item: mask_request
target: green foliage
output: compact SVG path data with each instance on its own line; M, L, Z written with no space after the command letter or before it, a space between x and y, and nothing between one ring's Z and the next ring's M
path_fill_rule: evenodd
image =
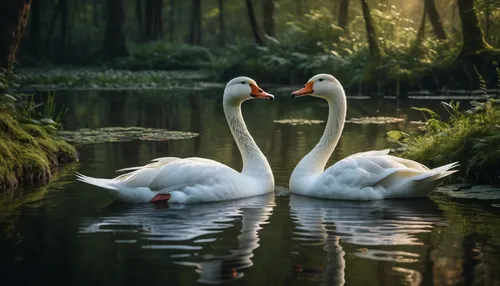
M402 143L405 149L400 156L420 162L430 167L435 167L455 161L459 161L462 168L461 175L465 178L485 183L498 183L500 179L500 111L496 107L500 102L500 100L490 98L482 102L474 101L470 103L472 107L465 111L460 111L458 102L442 103L450 115L448 122L441 121L434 111L424 108L414 108L429 115L426 119L426 123L423 129L424 134L411 136L407 134L398 137L397 131L391 131L388 136Z
M174 44L163 41L158 41L156 42L152 42L131 46L131 57L122 59L115 62L115 67L133 70L148 70L152 69L157 70L172 70L197 69L208 66L212 59L212 55L208 49L204 47L184 44Z
M266 47L244 46L234 47L221 57L225 59L223 63L216 65L223 69L219 79L227 80L235 74L248 74L260 80L286 83L300 82L317 73L325 72L334 74L348 88L362 88L367 85L376 85L388 92L399 94L402 87L419 88L419 80L437 68L450 64L459 51L459 46L433 38L425 38L421 44L421 49L415 50L414 45L417 32L409 26L413 21L402 18L396 8L392 7L386 11L372 9L372 15L378 28L383 54L383 58L374 58L369 55L363 16L357 16L350 22L348 35L344 35L343 30L332 24L331 12L326 9L312 10L301 18L290 21L277 39L269 39ZM387 9L382 4L379 9Z

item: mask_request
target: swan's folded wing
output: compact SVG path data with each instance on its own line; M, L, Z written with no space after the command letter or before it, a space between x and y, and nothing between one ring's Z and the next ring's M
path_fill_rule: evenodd
M178 160L182 160L181 158L175 157L160 157L162 158L157 158L152 160L151 163L141 166L139 166L129 167L117 170L117 172L132 171L148 168L159 168L165 165L173 162Z
M364 155L362 156L350 156L338 162L327 169L320 175L316 181L324 185L337 185L349 189L362 189L368 187L378 187L377 184L387 177L390 176L397 180L405 181L410 177L421 173L421 171L409 167L402 162L393 159L393 156L374 156Z
M199 158L189 158L173 162L162 167L148 186L153 191L164 193L169 193L175 191L184 193L184 195L199 198L203 201L216 200L220 200L232 197L238 197L237 193L239 192L238 184L244 184L245 177L235 170L221 163L212 160Z

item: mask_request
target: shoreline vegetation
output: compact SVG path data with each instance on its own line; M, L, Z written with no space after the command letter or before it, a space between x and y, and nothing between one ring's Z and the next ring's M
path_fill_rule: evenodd
M71 145L57 136L56 132L60 126L60 120L65 112L55 114L55 106L53 98L50 94L46 102L37 105L29 95L21 94L11 91L19 87L11 82L11 75L5 71L0 71L0 189L12 190L21 185L34 184L46 184L61 164L78 161L78 155L76 149Z
M496 185L500 183L500 111L498 107L500 99L488 98L482 101L471 101L471 108L462 112L458 102L442 103L443 107L449 113L450 117L448 121L442 121L435 112L427 108L413 108L423 113L425 123L420 133L411 134L401 131L391 131L387 133L388 137L399 143L401 147L396 152L396 156L407 158L421 163L431 168L452 162L458 161L460 165L459 170L459 179L475 183Z
M235 76L246 74L262 83L299 84L316 74L323 72L335 75L344 85L348 93L369 95L376 98L383 94L399 97L404 97L413 92L445 93L449 90L478 90L480 84L474 74L476 70L483 75L488 88L493 88L496 83L495 70L500 62L500 26L496 24L500 18L500 13L488 13L488 29L483 32L482 27L485 17L484 2L469 0L459 0L453 6L445 9L455 11L453 18L442 21L439 14L428 12L436 9L434 1L425 1L421 17L392 5L380 4L371 6L365 1L353 1L347 10L339 12L338 17L328 8L317 5L301 12L300 17L280 5L280 11L266 10L264 17L272 23L272 28L262 30L254 18L258 11L250 5L232 3L225 7L215 7L211 15L193 15L188 43L179 38L181 31L166 38L159 35L145 38L142 30L136 31L129 29L134 19L127 19L128 27L124 32L123 16L115 29L117 37L113 42L104 35L104 47L95 43L103 41L76 32L91 29L97 33L96 27L83 26L75 21L73 29L72 47L78 47L79 53L72 53L67 42L62 56L47 43L45 49L41 50L33 47L32 31L28 30L28 41L20 47L19 61L22 68L43 67L73 67L100 66L104 71L74 74L27 72L20 83L27 87L61 88L65 86L72 88L113 88L121 84L129 85L133 88L169 88L171 78L164 76L166 71L190 71L201 72L205 81L224 82ZM223 26L223 8L235 11L248 11L249 24L250 31L235 35L216 30L221 38L217 41L202 39L208 32L195 25L196 16L216 26L216 15ZM92 10L102 7L95 4L86 8ZM141 28L146 18L138 18ZM130 11L120 11L129 17ZM43 26L37 32L48 28Z

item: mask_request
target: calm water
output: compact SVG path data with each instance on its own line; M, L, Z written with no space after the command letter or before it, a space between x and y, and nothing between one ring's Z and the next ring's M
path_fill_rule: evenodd
M211 158L236 168L241 168L241 158L224 119L219 88L206 91L181 90L169 92L101 92L93 91L59 92L57 100L69 106L66 129L112 126L138 126L197 132L201 135L195 139L160 142L143 141L89 145L80 149L81 162L63 168L47 187L22 190L12 195L4 195L0 202L0 285L193 285L202 283L246 285L500 285L500 210L482 201L458 201L436 196L431 199L360 202L325 201L297 196L283 197L263 196L234 201L197 205L158 207L151 205L128 205L116 203L102 190L76 181L72 173L78 171L90 176L107 177L116 176L115 169L147 163L153 158L165 156L197 156ZM311 98L288 100L288 91L276 92L277 101L255 100L244 104L243 113L250 131L272 165L277 185L286 186L293 167L315 145L325 124L295 126L273 123L275 119L301 118L312 119L325 119L327 114L326 102ZM415 127L403 124L373 125L348 124L330 163L359 151L387 148L385 133L396 128L407 129ZM408 115L411 120L420 120L420 114L410 111L411 106L437 106L439 101L349 100L348 117Z

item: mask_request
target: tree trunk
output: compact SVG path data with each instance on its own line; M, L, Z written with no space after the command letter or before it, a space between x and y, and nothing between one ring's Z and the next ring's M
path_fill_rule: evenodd
M140 0L136 0L136 9L135 9L138 27L138 31L141 39L145 38L144 37L144 33L143 16L143 7L142 3L144 3Z
M156 0L154 4L154 15L153 19L154 23L153 36L153 40L157 40L163 38L163 0Z
M489 0L485 0L484 2L485 8L485 16L484 35L486 41L490 40L489 39L490 25L490 19L491 9L490 5Z
M154 17L154 0L146 0L145 3L144 17L145 21L145 30L144 32L145 38L148 42L149 41L154 39L153 35Z
M433 28L436 37L443 40L447 38L447 36L442 23L441 18L437 10L434 0L425 0L424 5L426 8L426 10Z
M265 33L270 36L273 37L275 36L275 21L274 17L275 13L275 5L274 0L264 0L263 3L263 20L264 18L263 24Z
M110 59L123 56L128 56L128 52L126 48L125 41L125 35L123 29L123 25L125 20L124 1L126 0L107 0L107 10L108 15L107 24L104 42L104 54L105 58Z
M45 38L43 45L39 51L39 55L43 55L45 51L48 47L54 31L56 22L58 17L61 12L62 4L63 6L62 1L58 1L57 6L56 4L55 10L52 16L51 21L49 25L49 30Z
M474 0L457 0L462 27L462 35L463 39L462 54L472 54L477 52L491 47L485 42L482 30L481 30L475 8L474 7Z
M305 14L304 9L303 0L295 0L295 4L294 2L296 9L296 16L300 17L304 15Z
M0 1L0 68L4 68L10 71L12 69L15 59L17 48L23 36L27 22L31 1L29 0L10 0L6 1Z
M224 9L223 0L219 0L218 2L219 8L219 44L220 46L224 46L225 44L225 30L224 13Z
M174 41L175 37L175 17L176 9L175 0L170 0L170 5L169 24L169 41L172 42Z
M31 16L29 20L30 24L29 26L30 32L30 40L29 38L30 45L35 51L35 55L40 45L40 26L41 6L41 2L44 0L37 0L39 1L35 1L31 4L30 15Z
M255 14L254 12L252 0L246 0L247 12L248 13L249 21L254 37L255 43L262 46L264 45L264 40L261 32L256 20Z
M68 6L68 0L59 0L60 4L61 17L60 28L60 35L58 51L58 55L57 55L60 59L64 59L65 58L65 54L67 42L68 30L68 13L69 15Z
M423 15L421 20L420 27L416 36L416 38L414 46L410 54L414 56L418 54L420 50L422 42L423 42L425 34L425 29L427 10L426 5L427 7L427 0L424 4Z
M380 48L378 40L376 36L375 27L374 27L367 0L361 0L361 2L363 13L363 18L364 16L366 30L369 44L369 48L370 54L374 57L380 57Z
M201 45L201 0L192 0L192 14L190 32L189 42L193 45Z
M338 26L344 30L344 34L347 34L348 17L349 5L349 0L340 0L339 6L338 21Z

